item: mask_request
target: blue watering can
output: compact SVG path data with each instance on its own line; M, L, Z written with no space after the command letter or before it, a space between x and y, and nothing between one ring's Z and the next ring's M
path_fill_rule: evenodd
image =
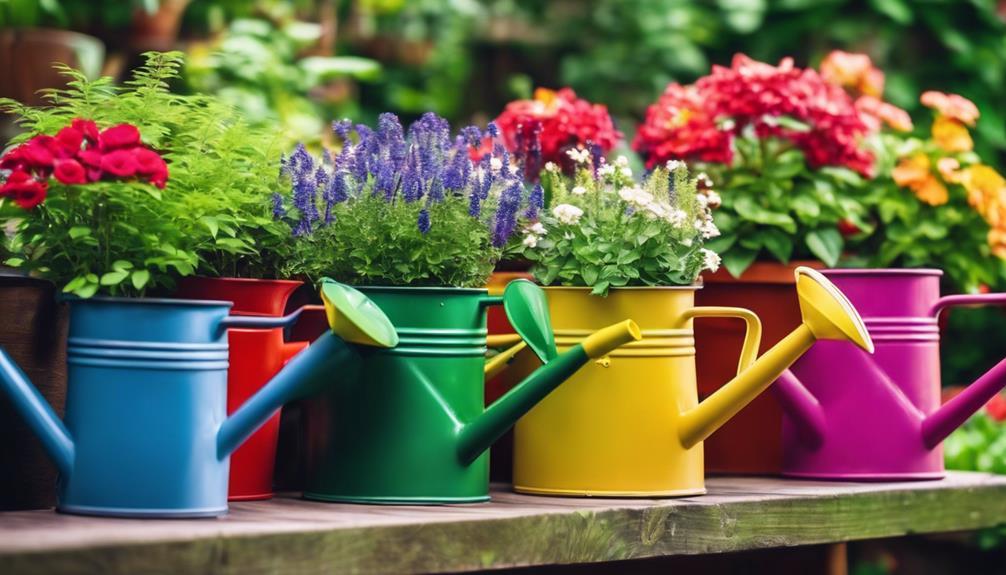
M325 298L338 321L233 414L227 418L226 392L228 361L227 328L280 328L296 321L299 311L284 317L229 316L230 302L157 299L96 298L70 301L66 417L61 421L6 353L0 348L0 387L40 440L60 472L57 510L70 513L136 517L205 517L227 513L229 455L285 403L311 394L337 379L351 377L358 366L358 345L389 347L398 344L394 329L384 314L358 291L334 282L324 285Z

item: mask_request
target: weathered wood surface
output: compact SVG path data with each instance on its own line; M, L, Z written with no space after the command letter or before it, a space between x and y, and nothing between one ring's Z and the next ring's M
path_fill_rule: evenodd
M668 500L575 499L522 496L495 488L492 503L433 507L367 506L315 503L288 496L269 501L232 504L228 517L208 520L132 520L79 517L44 511L0 513L0 573L8 575L23 573L223 573L227 574L404 573L452 572L531 565L596 562L670 555L690 555L974 529L1006 523L1006 478L977 473L951 473L944 481L858 484L798 481L766 478L710 478L707 496Z

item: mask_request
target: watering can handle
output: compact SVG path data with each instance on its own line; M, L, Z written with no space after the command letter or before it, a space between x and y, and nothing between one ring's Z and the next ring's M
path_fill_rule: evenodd
M251 316L231 315L223 319L220 324L221 329L235 328L248 329L269 329L286 327L296 322L305 308L302 307L289 314L281 317L265 316Z
M966 294L945 296L939 299L933 306L930 311L930 315L934 317L938 316L941 311L948 307L962 305L1006 305L1006 293L989 293L985 294Z
M695 318L709 317L732 318L738 318L744 320L746 327L744 340L738 364L738 375L744 371L753 364L757 357L761 340L762 328L759 317L753 312L744 308L715 306L708 306L704 307L696 307L685 310L682 314L680 319L682 323Z

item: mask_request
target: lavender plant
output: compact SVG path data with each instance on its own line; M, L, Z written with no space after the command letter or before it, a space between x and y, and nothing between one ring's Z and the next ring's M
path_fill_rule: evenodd
M527 194L519 169L513 166L493 124L484 132L473 125L452 136L447 120L428 112L405 131L394 114L381 114L376 129L346 120L333 123L333 130L342 143L341 151L315 158L301 145L282 162L281 173L291 181L289 195L273 195L274 218L288 223L294 240L293 255L286 267L288 273L316 279L324 276L355 285L483 287L523 216L534 217L544 201L540 190ZM474 163L469 155L488 137L493 141L492 151Z
M509 249L533 262L531 272L542 285L588 286L594 294L605 295L611 287L691 285L705 269L716 271L720 263L719 255L703 247L704 240L720 234L712 219L711 209L719 205L719 196L711 190L705 176L692 177L683 162L675 161L657 167L640 183L636 182L625 158L620 156L612 165L589 149L571 149L568 154L577 167L572 177L564 176L556 165L550 162L541 173L541 181L551 196L550 209L541 213L538 221L525 227L522 241ZM541 194L539 187L532 194Z

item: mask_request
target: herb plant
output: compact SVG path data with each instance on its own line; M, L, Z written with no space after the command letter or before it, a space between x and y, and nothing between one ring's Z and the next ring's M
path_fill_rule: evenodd
M333 129L344 145L338 155L315 159L301 145L283 163L283 172L292 182L289 196L276 194L272 200L276 218L289 224L295 251L286 269L290 274L303 274L316 281L324 275L354 285L483 287L522 216L535 217L543 199L540 190L527 195L518 169L512 165L494 124L484 133L476 127L463 128L458 136L452 138L447 121L429 112L404 131L396 116L382 113L377 130L347 121L336 122ZM493 139L492 151L475 163L469 157L485 138Z
M61 70L70 80L67 89L47 91L48 107L28 107L11 100L0 100L0 109L15 115L26 130L14 143L42 134L55 134L75 118L90 118L101 127L129 124L135 126L143 143L166 159L171 177L163 191L140 183L98 182L87 187L110 198L106 204L97 195L85 203L72 200L78 195L53 188L44 205L26 214L7 200L0 207L0 218L20 221L8 248L8 264L34 271L64 286L66 291L85 297L98 293L121 295L143 295L152 288L170 290L178 277L195 273L260 277L274 275L277 262L285 258L283 227L273 219L267 204L275 182L279 155L273 137L249 128L234 110L213 97L174 95L166 84L177 76L182 60L180 53L147 53L146 62L124 86L114 86L110 77L89 81L80 72L62 66ZM98 250L100 257L87 250Z
M720 262L719 255L703 247L704 241L720 234L712 220L711 207L719 203L718 194L708 189L699 190L699 178L691 178L684 162L674 161L655 167L640 185L634 181L626 159L620 156L613 165L595 161L587 149L572 149L568 153L578 166L572 178L564 176L555 164L549 162L542 174L542 182L551 198L550 209L541 213L539 221L527 227L518 252L533 263L531 272L542 285L589 286L594 294L605 295L611 287L692 285L703 269L717 270Z

